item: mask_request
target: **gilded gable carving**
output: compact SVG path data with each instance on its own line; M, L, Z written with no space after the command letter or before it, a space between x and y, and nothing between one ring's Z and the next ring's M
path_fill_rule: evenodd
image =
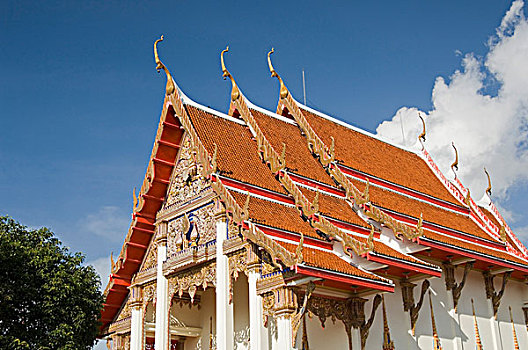
M189 136L185 135L181 143L181 147L179 157L174 168L171 182L166 200L163 206L163 210L179 206L203 193L209 188L209 184L207 180L203 175L203 166L196 159L196 155Z
M131 311L129 303L131 301L129 300L128 299L124 306L120 312L119 317L118 315L117 321L125 319L131 317Z
M171 255L176 253L191 246L201 245L213 240L216 238L216 228L214 214L214 203L209 204L191 212L185 214L169 222L168 231L168 254Z
M152 243L148 251L144 262L141 270L143 271L157 266L157 245L154 243Z

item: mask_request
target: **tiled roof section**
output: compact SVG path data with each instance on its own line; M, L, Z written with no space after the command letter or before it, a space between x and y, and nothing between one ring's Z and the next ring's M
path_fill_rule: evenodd
M415 190L452 203L459 204L437 178L428 166L418 155L394 146L319 116L309 111L301 109L310 125L327 146L331 144L331 137L335 137L335 154L336 160L349 167L371 175Z
M216 116L191 105L186 105L189 116L198 135L203 143L209 154L213 155L216 143L218 148L217 159L218 168L219 172L225 176L247 183L268 189L277 192L286 193L280 184L273 177L270 171L260 158L256 143L252 139L251 133L247 127L221 117Z
M305 265L346 274L376 280L384 280L380 277L362 270L352 265L339 257L330 251L326 251L303 246L302 252L303 258L303 262ZM289 251L295 253L297 245L280 241L276 241L283 246Z
M499 222L496 218L487 208L480 206L479 207L484 214L494 223L494 225L500 229L503 224L499 223ZM514 250L519 251L516 244L507 233L506 235L506 239L510 245Z
M370 229L370 225L369 225L359 217L345 200L320 192L319 195L319 212L325 216ZM299 187L306 198L313 203L316 193L316 192L307 188L300 186Z
M502 225L488 209L482 206L479 206L479 207L484 214L493 222L493 224L499 228L502 226Z
M472 251L502 259L509 261L514 262L528 266L527 261L521 259L506 252L496 250L483 247L468 241L456 239L439 234L428 230L424 230L424 236L428 238L454 246L466 249Z
M430 204L401 195L392 191L370 185L369 188L369 195L371 203L379 207L385 208L393 211L413 217L417 219L423 214L423 220L466 233L487 240L498 241L477 225L472 219L465 215L446 210ZM363 191L365 187L365 183L354 179L350 179L359 190Z
M298 209L255 197L251 196L249 203L249 214L250 218L254 223L261 224L280 229L305 235L313 238L322 239L310 225L301 218ZM247 196L235 191L230 191L231 194L242 208L245 204Z
M307 146L306 140L301 134L297 125L290 124L272 117L257 110L251 110L251 112L266 138L280 155L283 148L283 143L286 144L285 160L287 168L294 173L326 184L331 186L335 186L334 182L319 163L312 155Z

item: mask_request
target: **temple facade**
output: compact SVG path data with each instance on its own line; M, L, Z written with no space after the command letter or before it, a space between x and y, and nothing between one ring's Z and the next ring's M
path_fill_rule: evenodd
M100 335L111 349L253 349L528 349L528 252L504 220L491 199L491 182L482 199L475 201L456 175L444 176L426 150L426 123L414 149L398 146L297 102L273 67L269 51L268 62L272 77L278 78L280 89L276 112L257 107L245 97L224 63L225 49L221 54L222 75L233 83L228 114L202 106L186 97L158 57L157 46L163 37L153 45L157 69L166 72L167 83L161 116L145 178L138 194L134 193L133 218L119 256L113 261L102 313Z

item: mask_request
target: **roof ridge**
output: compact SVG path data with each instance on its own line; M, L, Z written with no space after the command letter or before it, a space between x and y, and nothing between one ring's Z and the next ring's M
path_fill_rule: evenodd
M325 119L345 127L362 134L376 139L389 145L400 149L414 154L419 156L418 151L410 147L397 144L387 139L382 136L372 133L357 126L348 123L344 121L320 111L312 108L297 101L292 95L291 97L293 100L300 108L317 115Z

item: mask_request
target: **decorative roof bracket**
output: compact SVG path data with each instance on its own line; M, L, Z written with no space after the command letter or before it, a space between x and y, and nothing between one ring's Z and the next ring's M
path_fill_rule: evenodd
M369 331L373 323L376 311L382 301L381 295L377 294L374 298L371 313L368 321L363 323L359 328L360 329L361 349L364 350L366 345L366 343L369 333Z
M454 308L456 312L459 299L461 295L461 292L465 284L468 273L472 269L474 262L469 262L465 264L463 277L460 283L456 283L454 274L456 266L450 263L443 263L443 269L445 274L445 278L446 290L452 292Z
M495 318L497 318L497 314L506 285L512 272L510 271L503 273L502 279L502 283L500 291L496 293L493 282L496 275L492 275L489 271L484 271L483 274L485 285L486 295L487 299L491 299Z
M405 278L400 281L402 291L402 295L404 312L409 311L410 315L411 323L411 330L414 337L415 331L415 327L419 312L422 306L425 294L430 286L430 282L428 280L424 280L421 287L421 291L419 301L416 305L414 302L414 293L413 291L416 284L410 282Z

